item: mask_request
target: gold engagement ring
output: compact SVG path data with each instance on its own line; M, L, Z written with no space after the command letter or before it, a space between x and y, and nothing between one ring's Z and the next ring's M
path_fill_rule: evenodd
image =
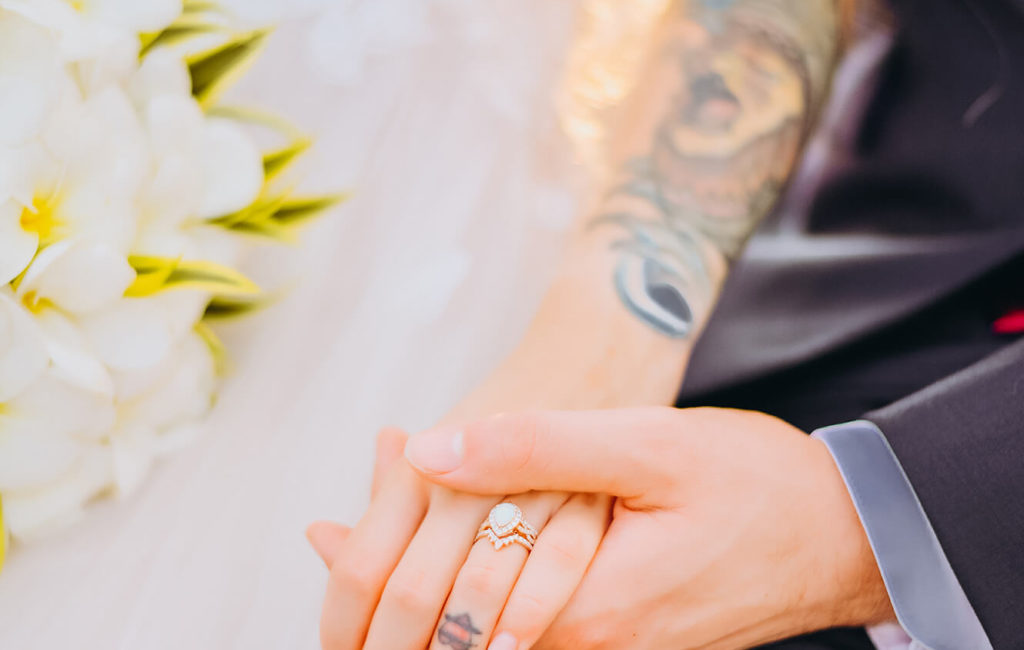
M513 543L519 544L529 552L533 547L538 535L538 531L523 519L523 514L519 507L509 502L502 502L492 508L486 520L481 524L474 541L486 538L490 540L496 550L503 548Z

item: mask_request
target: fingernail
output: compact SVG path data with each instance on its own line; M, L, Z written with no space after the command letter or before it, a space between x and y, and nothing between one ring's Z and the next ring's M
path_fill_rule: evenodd
M513 635L507 632L503 632L494 639L488 647L488 650L516 650L517 646L517 640Z
M450 472L458 468L462 464L464 453L462 431L447 427L438 427L414 435L408 441L405 447L405 456L410 463L424 472L438 474Z

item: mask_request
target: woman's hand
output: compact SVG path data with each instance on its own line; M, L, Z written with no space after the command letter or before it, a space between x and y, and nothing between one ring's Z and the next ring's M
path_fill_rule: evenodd
M608 498L569 497L564 493L509 496L526 511L527 520L538 527L547 522L528 560L520 547L496 550L482 542L473 545L478 526L504 495L482 496L458 493L428 483L402 459L397 460L406 441L403 433L386 429L379 437L374 492L369 510L352 530L328 522L311 526L308 535L331 569L321 620L321 638L324 650L418 650L447 647L437 635L448 614L458 619L468 612L476 630L472 641L484 649L491 634L513 626L520 641L539 637L576 587L607 525L610 507ZM597 302L580 278L592 283L594 274L578 268L566 279L555 282L524 340L495 373L444 420L449 427L503 411L542 408L591 408L670 402L676 392L686 355L684 344L658 336L622 314L611 290Z
M607 497L550 492L521 494L507 498L521 508L525 521L541 530L532 553L516 544L496 550L487 537L473 542L477 528L497 499L457 493L435 486L427 506L419 497L402 504L402 493L422 495L420 480L400 456L406 435L390 428L379 435L371 509L354 530L324 521L311 526L307 535L331 571L321 626L323 648L437 649L485 646L498 630L515 631L493 641L495 650L514 650L535 643L576 589L607 527L610 501ZM414 514L422 517L417 530L408 538ZM389 532L406 534L387 541ZM402 539L409 543L401 555Z

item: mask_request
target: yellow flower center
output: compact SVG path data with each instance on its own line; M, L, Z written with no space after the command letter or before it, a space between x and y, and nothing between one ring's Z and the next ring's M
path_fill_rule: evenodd
M49 307L53 306L53 302L46 298L38 295L36 291L32 290L27 292L21 297L21 301L25 309L37 315L41 313ZM0 410L1 415L3 410Z
M33 201L31 206L27 206L22 209L20 220L20 226L24 231L38 234L40 245L44 245L57 239L64 224L57 216L57 202L55 197L37 197Z

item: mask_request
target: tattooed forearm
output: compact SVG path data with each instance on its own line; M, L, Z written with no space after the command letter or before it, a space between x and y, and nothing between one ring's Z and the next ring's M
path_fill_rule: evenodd
M621 234L612 245L619 255L615 275L615 287L626 306L642 320L669 337L688 338L708 314L726 267L739 253L756 224L771 210L788 178L810 124L822 102L837 51L838 17L834 0L690 0L681 3L671 18L660 51L653 97L672 88L662 101L664 108L648 135L646 153L627 164L620 184L609 193L594 227L615 227Z
M475 628L468 613L461 613L455 616L446 612L437 632L437 640L443 646L449 647L455 650L468 650L476 645L475 641L477 636L482 632Z

